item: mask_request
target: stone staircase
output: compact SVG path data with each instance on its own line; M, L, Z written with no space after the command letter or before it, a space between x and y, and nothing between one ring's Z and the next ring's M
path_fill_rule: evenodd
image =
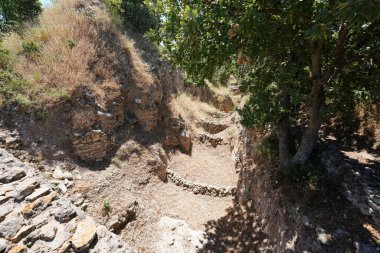
M54 252L58 253L71 252L96 252L100 253L117 252L135 252L131 247L124 242L116 235L112 233L105 227L95 223L95 221L74 205L66 198L62 196L55 190L54 186L37 173L32 167L20 161L3 149L0 149L0 253L7 252L11 253L28 252Z

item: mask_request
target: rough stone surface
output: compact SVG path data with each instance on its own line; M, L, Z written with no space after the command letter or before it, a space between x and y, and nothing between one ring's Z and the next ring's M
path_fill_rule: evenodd
M198 122L198 125L202 127L205 131L211 134L216 134L223 131L228 128L229 125L226 123L222 123L218 121L212 120L207 120L205 119L200 122Z
M197 231L192 229L183 221L164 216L159 220L159 226L162 231L161 239L157 245L157 252L165 252L170 253L185 252L192 253L199 252L199 250L206 241L205 238L205 233L201 231Z
M61 223L65 223L69 221L75 217L76 215L76 210L70 205L66 203L65 204L61 206L55 214L55 219Z
M373 168L365 166L353 160L348 159L343 153L335 151L335 147L331 146L326 148L326 151L320 155L320 159L325 169L331 176L339 179L342 183L342 193L352 204L360 209L361 213L372 218L376 225L380 228L380 205L378 197L380 194L380 176L374 165Z
M78 225L76 230L72 238L72 245L75 251L79 252L89 248L91 244L96 237L97 236L96 231L96 225L94 221L92 219L86 218L85 220L81 221Z
M190 153L191 151L192 140L192 136L190 132L190 131L184 129L180 134L180 143L181 147L186 153Z
M169 178L177 185L196 194L215 196L223 197L233 195L236 193L236 188L230 187L217 187L209 185L200 184L198 183L192 182L183 178L170 169L167 169L167 173L168 177Z
M131 248L116 235L112 233L103 226L98 225L82 211L73 204L67 199L56 192L48 189L53 189L52 185L42 177L37 175L36 171L32 168L22 163L6 151L0 148L0 167L2 171L2 176L7 175L7 179L2 182L7 182L0 185L0 192L4 196L12 196L0 204L0 253L4 251L13 252L36 252L40 253L44 252L48 253L55 252L73 252L75 245L78 252L84 248L89 247L89 252L105 253L112 252L117 252L124 253L133 252L135 251ZM28 197L17 201L14 189L26 189L29 184L35 187L34 192L28 195ZM11 173L10 171L22 167L23 172ZM31 182L39 182L39 185L31 184Z
M9 243L8 241L2 238L0 238L0 251L1 253L5 251Z
M231 97L227 95L217 95L214 99L214 103L215 107L216 107L220 110L226 112L230 112L233 110L234 106L233 102Z
M103 131L99 130L93 130L83 135L81 135L73 141L74 153L80 158L85 161L91 162L92 161L102 161L106 156L109 143L107 136Z
M18 180L22 178L26 175L24 170L20 168L14 168L11 170L2 170L2 174L0 176L0 183L10 183L10 182Z
M4 238L9 239L15 235L22 227L25 223L25 220L20 215L16 214L10 214L4 221L0 223L0 238Z

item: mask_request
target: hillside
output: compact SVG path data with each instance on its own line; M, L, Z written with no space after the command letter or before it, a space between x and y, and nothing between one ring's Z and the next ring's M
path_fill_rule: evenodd
M58 0L41 11L35 20L22 23L22 27L2 34L0 48L0 252L174 252L348 252L375 253L380 251L380 183L379 124L372 112L377 110L376 103L356 107L357 119L349 125L339 115L323 123L308 163L281 167L278 144L281 136L273 124L257 127L247 127L247 107L258 113L263 107L254 107L255 97L245 81L230 73L218 73L228 77L226 84L211 78L206 80L204 86L196 86L190 75L197 69L199 75L210 69L201 69L189 58L195 37L178 46L187 45L180 61L189 60L182 70L173 66L177 59L168 57L163 42L157 46L147 39L136 25L123 16L125 12L110 8L125 1L73 0ZM288 137L295 139L290 149L299 148L306 123L306 110L301 105L298 112L288 115L291 120L303 115ZM276 115L277 111L264 107L265 114L248 120L264 120ZM241 72L245 71L251 59L239 54L239 62L244 62ZM184 8L189 24L195 14ZM263 93L260 99L266 101L273 98L270 93ZM267 90L277 92L280 88L273 83ZM143 11L163 7L165 3L154 7L147 5ZM234 29L228 31L228 39L235 39ZM262 85L257 79L249 79L253 84ZM144 25L146 16L138 25Z

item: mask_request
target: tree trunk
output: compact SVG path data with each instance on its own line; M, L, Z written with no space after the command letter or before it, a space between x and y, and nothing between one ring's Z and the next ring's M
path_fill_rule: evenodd
M318 134L322 121L321 114L321 110L324 104L323 84L321 76L321 57L322 43L319 41L311 41L311 61L312 83L311 99L310 103L309 114L309 123L307 128L302 136L301 143L296 153L292 158L290 162L292 164L304 164L309 159L318 139Z

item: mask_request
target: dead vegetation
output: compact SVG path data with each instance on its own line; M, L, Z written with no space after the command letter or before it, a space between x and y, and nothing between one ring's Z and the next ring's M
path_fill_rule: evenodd
M185 93L183 93L178 96L172 99L169 105L171 111L178 116L182 118L187 122L197 122L202 120L202 119L210 117L214 113L219 112L216 108L209 104L204 102L199 101L198 99L189 95ZM195 131L197 130L196 126L192 126Z
M106 10L100 5L87 6L78 0L59 0L51 7L45 9L36 23L26 25L22 33L9 33L4 36L3 45L10 53L12 65L12 71L18 76L23 78L28 85L17 89L18 95L29 101L28 105L42 105L46 107L52 106L63 98L75 95L79 87L85 86L94 92L98 103L103 105L120 95L120 85L132 78L136 84L147 85L154 83L154 79L148 71L148 67L143 62L132 41L122 34L121 30L116 27ZM121 70L122 76L115 73L127 65L131 66L130 73Z

